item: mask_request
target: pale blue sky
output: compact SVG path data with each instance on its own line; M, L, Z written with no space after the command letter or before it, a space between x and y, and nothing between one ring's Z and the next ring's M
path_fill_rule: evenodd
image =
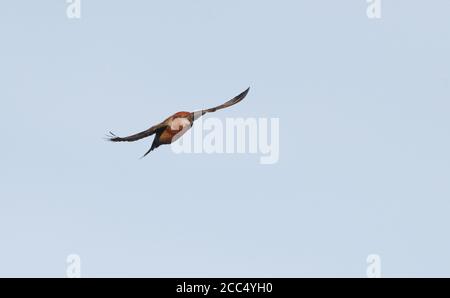
M236 277L365 276L367 255L375 253L381 255L383 276L450 276L450 241L447 234L450 223L450 116L450 1L383 0L383 19L375 21L366 18L366 0L274 1L256 0L82 1L82 20L67 20L64 1L27 1L3 1L0 11L0 123L2 139L0 161L0 276L65 276L67 254L76 253L82 258L82 276L216 277L221 276ZM138 159L149 147L151 140L130 144L111 144L102 139L109 130L122 134L139 131L179 110L193 110L221 103L251 85L253 89L243 104L214 116L223 117L280 117L280 162L273 166L263 166L256 155L176 155L167 147L162 147L143 160Z

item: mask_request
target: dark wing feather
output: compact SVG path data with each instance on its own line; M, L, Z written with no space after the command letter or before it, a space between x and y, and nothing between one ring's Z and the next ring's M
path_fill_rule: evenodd
M236 104L243 100L247 95L249 92L250 88L249 88L237 96L223 104L209 109L198 111L193 113L194 115L194 119L196 119L199 117L205 115L203 114L214 112L221 109L227 108Z
M113 142L132 142L148 137L152 135L158 130L166 126L167 125L163 122L148 129L144 131L124 138L116 136L114 133L110 132L111 136L110 136L109 140Z

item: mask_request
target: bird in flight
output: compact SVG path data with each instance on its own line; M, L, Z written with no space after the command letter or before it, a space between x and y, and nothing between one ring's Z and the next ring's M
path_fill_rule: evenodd
M169 117L162 122L153 126L146 130L136 134L126 137L117 137L114 133L110 132L109 140L113 142L134 142L146 138L155 134L153 142L150 149L146 152L142 158L148 155L152 151L160 146L160 145L169 144L179 139L185 132L191 128L195 120L196 120L207 113L211 113L235 105L244 99L247 95L250 89L249 88L237 96L221 105L208 109L192 112L178 112Z

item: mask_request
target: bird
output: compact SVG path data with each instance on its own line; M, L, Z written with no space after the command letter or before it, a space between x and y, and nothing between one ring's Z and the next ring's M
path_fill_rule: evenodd
M148 154L162 145L171 144L177 140L187 131L193 126L194 122L207 113L212 113L232 106L242 101L246 97L250 90L250 87L230 100L218 106L212 108L191 112L182 111L174 114L158 124L152 126L146 130L126 137L120 137L109 131L108 139L112 142L133 142L155 135L153 142L150 148L141 158L145 158Z

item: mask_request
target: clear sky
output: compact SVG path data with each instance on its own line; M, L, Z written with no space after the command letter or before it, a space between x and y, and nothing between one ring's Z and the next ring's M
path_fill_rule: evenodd
M380 254L383 276L450 276L450 242L447 231L450 225L450 87L450 2L446 0L423 1L413 0L382 1L382 19L368 20L366 0L288 0L274 1L256 0L82 1L82 19L68 20L65 1L27 1L3 1L0 7L0 126L1 130L0 183L0 276L65 276L67 255L75 253L81 257L82 276L215 277L236 277L365 276L368 254ZM112 144L102 139L109 129L121 135L140 131L179 110L194 110L222 103L251 85L251 94L238 106L216 113L215 117L272 117L280 119L280 161L275 165L261 165L256 154L174 154L169 147L161 147L143 160L138 159L149 148L151 139L131 144Z

